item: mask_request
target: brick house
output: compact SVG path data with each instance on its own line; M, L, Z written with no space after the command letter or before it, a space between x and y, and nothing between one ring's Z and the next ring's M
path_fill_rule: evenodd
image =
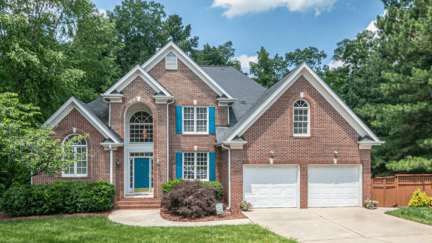
M363 200L371 197L371 146L383 143L305 63L301 65L270 88L266 89L232 67L210 66L199 66L171 41L145 63L134 68L97 99L87 104L72 97L46 122L56 133L55 137L64 141L77 133L90 135L73 146L79 152L87 151L86 156L54 178L43 175L33 178L33 184L53 183L57 179L66 180L95 181L102 179L113 183L117 188L116 207L123 208L156 207L162 196L161 185L171 179L178 178L220 181L224 188L224 201L234 211L238 210L238 204L245 199L257 207L316 207L361 206Z

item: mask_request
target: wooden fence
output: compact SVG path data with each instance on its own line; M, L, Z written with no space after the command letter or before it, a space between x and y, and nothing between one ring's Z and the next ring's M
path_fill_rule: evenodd
M378 201L378 207L391 207L396 205L399 206L407 206L414 191L420 188L422 192L425 191L428 196L432 196L432 174L420 174L414 175L404 174L400 174L395 176L389 177L382 177L372 178L372 200Z

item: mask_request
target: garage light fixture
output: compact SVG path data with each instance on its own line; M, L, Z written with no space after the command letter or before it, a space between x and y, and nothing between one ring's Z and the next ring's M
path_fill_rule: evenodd
M338 157L337 159L338 155L338 152L336 151L334 151L334 164L337 164L338 160Z
M274 162L274 152L272 151L270 151L270 164L273 164Z
M120 160L117 160L116 164L118 165L116 166L120 166Z

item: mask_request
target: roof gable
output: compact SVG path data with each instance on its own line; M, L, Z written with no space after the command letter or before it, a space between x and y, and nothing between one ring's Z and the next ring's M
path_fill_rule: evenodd
M172 41L171 41L158 51L149 59L141 66L147 73L164 58L170 53L172 53L187 66L193 72L211 88L221 97L224 95L230 99L233 99L233 97L209 75Z
M149 74L139 65L137 65L125 75L118 81L109 89L101 96L111 96L120 94L121 91L134 80L139 76L140 77L148 84L158 93L162 93L166 96L167 96L171 97L172 95L159 83Z
M121 143L123 142L120 136L117 134L101 121L98 116L94 114L89 106L83 102L72 96L72 97L61 106L44 124L45 125L52 129L65 117L74 109L77 109L83 117L87 119L106 139L110 139L117 143Z
M243 135L256 120L276 102L288 88L302 76L304 76L311 84L332 106L362 137L367 135L373 139L375 143L383 143L339 97L334 92L306 63L303 63L278 82L265 92L250 110L239 120L237 124L230 129L223 137L220 142L230 142L237 136Z

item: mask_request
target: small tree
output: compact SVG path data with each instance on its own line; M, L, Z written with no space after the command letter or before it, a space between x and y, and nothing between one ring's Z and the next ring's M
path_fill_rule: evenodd
M61 172L61 169L66 168L76 161L76 156L82 156L82 154L73 154L73 150L70 145L83 137L81 136L76 136L63 144L59 139L53 140L52 136L56 133L44 127L38 128L34 125L35 117L40 115L39 108L29 104L23 104L18 101L17 94L9 93L0 93L0 157L5 168L19 168L20 171L26 170L28 174L34 176L43 173L53 176ZM16 174L6 170L0 171L2 179L0 183L4 184L0 188L6 189L12 185L19 178Z

